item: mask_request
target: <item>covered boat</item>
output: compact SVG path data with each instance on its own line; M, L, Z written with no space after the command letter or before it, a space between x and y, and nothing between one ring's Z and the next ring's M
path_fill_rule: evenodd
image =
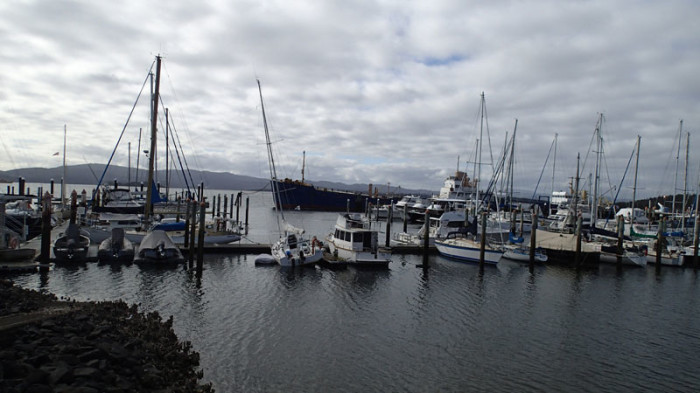
M115 262L128 263L133 261L135 254L133 243L125 237L124 228L113 228L111 236L100 243L98 250L98 260L102 262Z
M143 239L140 244L136 255L134 261L138 263L149 263L161 265L170 264L176 264L183 263L185 259L179 249L170 238L164 230L155 230L148 233Z

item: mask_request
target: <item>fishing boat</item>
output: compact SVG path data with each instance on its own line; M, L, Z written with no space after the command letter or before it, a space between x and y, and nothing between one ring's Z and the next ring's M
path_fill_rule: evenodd
M65 232L60 235L55 241L53 247L54 255L57 262L82 262L86 261L90 244L90 238L81 232L79 224L70 222Z
M333 232L327 236L326 241L328 252L334 260L347 263L356 266L360 266L386 268L391 261L391 252L388 248L379 247L378 236L378 231L371 229L371 223L360 214L348 212L348 213L338 215Z
M98 260L101 262L116 262L125 263L132 262L135 256L134 244L124 236L124 228L113 228L111 236L100 243L98 250Z
M185 259L179 249L170 238L164 230L155 230L148 233L141 242L134 259L136 263L159 265L170 265L183 263Z
M267 148L270 177L273 199L277 208L276 211L276 219L280 238L271 245L271 255L282 267L291 267L314 264L323 258L323 252L320 246L316 244L315 237L311 241L304 236L304 229L295 227L287 222L284 215L285 205L282 201L282 192L279 187L280 183L277 179L277 175L264 105L260 81L257 81L259 92L263 122Z

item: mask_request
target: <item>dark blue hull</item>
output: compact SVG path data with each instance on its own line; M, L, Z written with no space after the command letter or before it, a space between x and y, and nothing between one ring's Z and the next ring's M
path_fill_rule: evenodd
M280 200L276 202L277 208L281 207L285 210L323 211L336 212L345 212L348 208L352 212L364 212L368 203L383 205L398 201L398 197L391 198L380 196L376 198L361 193L320 188L294 181L277 182L279 188L280 196Z

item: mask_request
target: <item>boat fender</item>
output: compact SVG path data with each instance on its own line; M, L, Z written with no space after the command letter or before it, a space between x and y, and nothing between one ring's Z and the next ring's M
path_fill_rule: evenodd
M18 246L18 242L19 244L17 237L12 237L9 242L9 248L14 249L16 249Z

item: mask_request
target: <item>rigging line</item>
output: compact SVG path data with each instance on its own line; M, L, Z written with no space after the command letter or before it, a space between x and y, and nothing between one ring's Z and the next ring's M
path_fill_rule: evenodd
M93 191L92 198L94 201L96 193L100 186L109 167L121 140L127 127L138 102L145 86L149 79L150 72L152 71L155 61L151 65L151 66L144 81L130 112L121 132L117 142L113 150L102 174L98 182L96 187Z
M179 135L175 126L174 118L172 124L171 122L171 127L177 141L177 144L174 143L176 148L176 152L182 173L186 180L188 174L189 175L191 184L193 189L195 188L195 184L190 170L185 157L184 151L180 142ZM185 174L185 167L187 171L187 175ZM180 155L180 151L182 154L182 160ZM188 184L188 192L190 190ZM177 145L180 145L178 150ZM183 160L185 165L183 167ZM175 142L175 139L172 141Z
M184 125L184 129L185 135L189 141L190 149L192 150L192 154L194 158L194 163L198 168L202 168L202 166L199 162L197 153L195 147L196 146L193 142L192 138L189 134L189 126L186 118L183 113L178 113L182 118ZM168 71L166 67L165 72L176 103L176 105L179 101L178 94L176 92ZM200 180L204 180L203 175L200 171ZM185 159L185 163L187 167L189 173L189 167ZM191 178L193 186L194 182ZM184 150L183 152L183 159L184 157Z
M541 180L548 161L554 147L555 141L553 140L550 146L550 148L544 164L541 171L540 175L531 199L534 200L535 197Z
M613 200L613 210L615 205L615 204L619 195L621 191L623 182L624 182L625 178L630 166L632 158L635 156L636 152L637 143L635 143L635 145L629 159L625 170L621 181L616 194ZM608 214L608 216L606 219L604 227L607 226L608 222L610 218ZM633 210L632 214L634 215L634 206L632 206Z

